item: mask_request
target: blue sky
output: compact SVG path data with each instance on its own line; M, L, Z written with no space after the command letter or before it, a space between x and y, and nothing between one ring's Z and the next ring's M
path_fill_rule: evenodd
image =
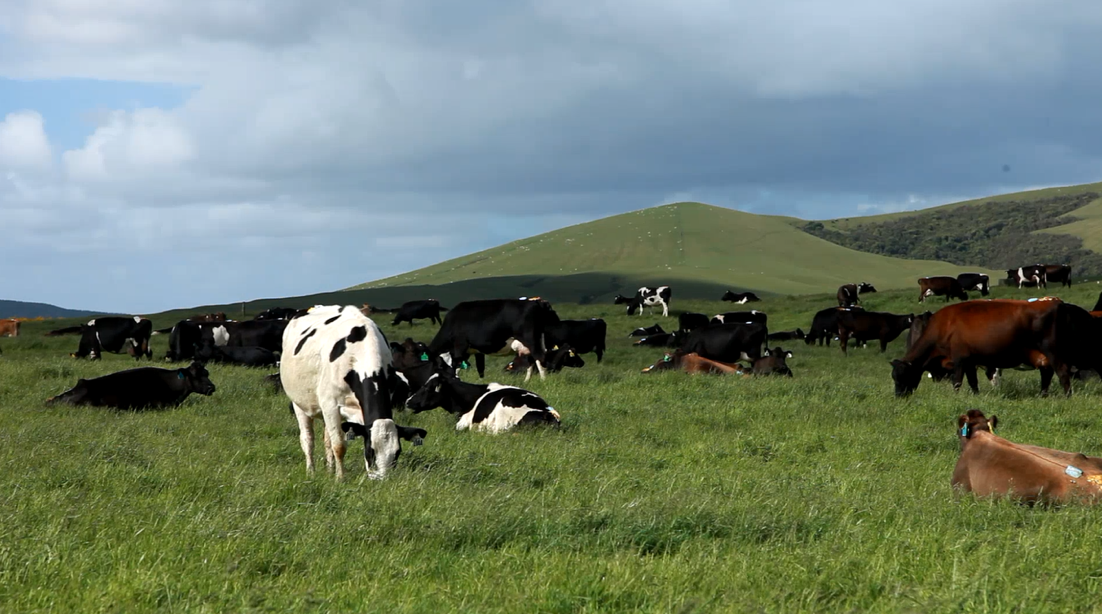
M820 219L919 208L996 192L1102 180L1098 79L1091 79L1102 56L1102 5L1074 2L907 0L887 4L870 0L743 2L628 0L474 0L464 3L314 3L303 0L142 0L14 0L0 4L0 208L6 224L0 255L9 264L0 297L130 313L332 290L397 273L553 228L677 200L696 200L756 212Z

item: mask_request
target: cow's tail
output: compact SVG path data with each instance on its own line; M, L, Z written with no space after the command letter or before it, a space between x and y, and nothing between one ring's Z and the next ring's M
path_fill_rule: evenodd
M171 332L174 327L167 327L169 328L160 329L152 331L151 335L166 334L172 333Z
M441 305L438 305L439 310L442 311L448 311L448 308L445 307Z
M58 329L46 333L46 336L57 336L73 334L80 334L82 331L82 326L79 325L77 326Z

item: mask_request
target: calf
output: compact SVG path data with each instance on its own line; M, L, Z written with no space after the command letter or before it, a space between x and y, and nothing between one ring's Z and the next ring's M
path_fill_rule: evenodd
M805 340L806 336L802 329L798 328L793 331L784 331L767 334L767 340L773 341L774 340L782 341L789 340Z
M213 339L205 339L195 352L195 358L203 363L210 362L232 364L251 367L278 366L279 362L277 354L265 348L253 346L238 347L228 346L221 347L216 346Z
M301 448L305 456L307 472L313 473L313 424L319 418L323 419L326 466L335 470L336 479L343 478L344 432L364 438L365 472L370 479L382 479L395 467L401 452L401 438L419 446L427 433L424 429L398 426L393 419L390 388L395 380L390 349L379 328L355 306L317 306L290 320L283 332L280 378L299 426Z
M642 327L634 329L628 336L629 337L645 336L659 334L664 334L665 332L660 325L657 323L649 327ZM1100 295L1099 303L1102 304L1102 295Z
M19 337L20 321L13 319L0 319L0 337L4 336Z
M978 291L981 295L985 297L989 295L989 276L981 273L960 273L956 278L959 284L964 291Z
M968 301L968 296L956 278L947 276L935 276L931 277L918 278L918 283L920 287L920 295L919 302L925 302L926 297L935 296L945 296L946 303L952 298L957 298L963 301Z
M561 346L556 346L547 352L547 363L546 370L551 373L560 372L564 367L577 368L584 367L585 363L581 356L570 346L565 344ZM529 368L531 360L530 355L519 355L504 367L505 372L518 373Z
M729 290L721 297L721 301L727 301L739 304L744 304L748 302L754 302L762 300L757 295L752 292L735 293Z
M442 321L440 317L441 312L447 311L447 308L440 305L439 301L435 299L429 299L427 300L417 300L405 302L398 308L395 316L392 322L392 326L396 326L403 322L408 322L412 328L414 319L429 319L434 324L440 324Z
M627 304L627 315L633 315L638 309L639 315L643 315L645 307L652 307L656 305L661 305L663 310L663 316L667 318L670 299L671 301L672 292L669 286L649 287L644 286L638 289L634 297L629 298L618 294L614 299L614 304Z
M761 357L761 350L767 339L767 327L760 323L723 323L721 324L710 324L706 327L698 329L688 334L684 341L679 344L679 348L687 353L696 353L703 357L718 361L733 362L741 359L752 360Z
M951 483L955 489L981 496L1007 496L1031 505L1077 501L1087 503L1098 503L1102 497L1102 458L1085 456L1083 454L1013 443L993 433L998 417L992 416L989 421L980 410L972 409L957 418L957 434L960 445L960 454L952 475Z
M686 352L682 350L675 350L674 352L665 354L662 359L651 365L642 369L643 374L666 370L681 370L687 373L726 374L735 374L740 373L741 364L721 362L705 358L694 352Z
M486 353L497 353L510 346L512 340L518 341L532 356L542 379L544 374L546 355L545 335L547 327L559 322L558 316L547 301L536 299L494 299L462 302L453 307L446 316L441 327L429 345L429 354L442 357L445 352L452 366L465 362L469 352L474 351L479 377L484 377ZM530 367L524 381L532 377Z
M709 324L710 319L704 314L698 313L686 312L678 315L679 331L689 332L697 328L700 328Z
M792 372L786 363L786 359L793 356L792 351L785 351L779 346L769 350L767 347L763 352L763 356L751 361L749 367L740 367L739 372L743 374L747 374L759 376L777 375L782 376L793 377Z
M485 385L465 383L449 374L437 374L409 399L408 406L415 412L425 411L441 406L451 413L460 415L455 430L468 430L483 431L496 434L520 425L533 424L547 424L559 426L561 418L557 411L535 393L515 387L492 383Z
M860 310L842 310L837 318L840 343L843 354L847 354L847 341L852 337L858 341L863 342L874 339L878 339L880 343L881 353L885 352L888 343L894 340L905 331L910 329L914 320L914 314L900 315L883 312L875 312Z
M137 360L144 356L152 360L152 353L149 343L152 331L152 321L139 317L105 316L90 320L87 324L80 326L81 338L76 352L69 355L78 358L88 357L92 360L100 359L104 351L119 354L125 352Z
M1046 270L1043 265L1031 265L1007 270L1007 279L1010 284L1016 284L1019 288L1036 286L1046 288L1047 284Z
M549 323L544 327L545 345L550 346L569 346L578 354L595 353L598 363L601 362L606 345L607 324L602 318L591 318L587 320L561 320L556 323Z
M727 312L720 314L716 314L709 322L715 324L734 323L748 323L752 322L766 324L768 316L765 312L754 310L749 311L737 312Z
M80 379L72 389L48 399L45 404L50 405L59 403L128 409L161 408L180 405L192 392L208 396L212 395L216 389L203 365L194 361L189 367L171 370L153 367L144 367L121 371L91 379Z
M840 307L849 307L860 303L859 295L865 293L876 292L876 289L870 284L866 282L861 282L857 284L845 284L839 287L836 297Z

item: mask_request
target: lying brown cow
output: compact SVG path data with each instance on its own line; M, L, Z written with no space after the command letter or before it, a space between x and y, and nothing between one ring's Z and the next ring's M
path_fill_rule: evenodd
M696 353L686 353L680 349L674 352L665 354L662 359L652 365L641 369L643 373L666 370L681 370L687 373L733 374L749 374L743 372L743 366L736 363L725 363L705 358Z
M962 451L953 472L952 485L956 488L982 496L1007 496L1029 503L1062 503L1076 500L1089 503L1098 502L1102 492L1102 458L1093 457L1036 446L1017 444L997 436L992 432L997 424L996 415L987 420L981 411L973 409L958 417L958 435Z
M13 319L0 319L0 337L5 336L18 337L20 325L20 321Z

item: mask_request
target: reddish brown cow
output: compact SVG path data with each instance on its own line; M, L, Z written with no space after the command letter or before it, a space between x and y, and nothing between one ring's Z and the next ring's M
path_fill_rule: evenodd
M1069 366L1057 356L1057 315L1062 303L1059 299L1047 297L1033 301L1004 299L973 301L946 306L931 316L925 328L903 358L891 361L896 396L907 396L916 389L923 373L933 361L940 361L941 367L953 370L953 386L958 390L966 374L972 392L978 393L976 370L978 366L993 368L1013 368L1026 363L1040 370L1042 395L1047 395L1054 371L1066 394L1070 394Z
M958 434L961 452L952 475L952 487L981 496L1007 496L1029 503L1060 503L1076 500L1091 503L1097 503L1102 495L1102 459L1048 448L1013 443L994 434L993 430L997 424L997 416L992 416L989 421L980 410L973 409L958 417Z
M931 277L918 278L918 283L920 287L920 295L919 302L924 302L926 297L933 296L945 296L946 303L952 298L958 298L963 301L967 301L968 297L957 278L948 276L935 276Z
M13 319L0 319L0 337L5 336L16 337L19 335L20 321Z
M674 352L665 354L662 359L650 366L643 368L642 373L649 373L655 371L680 369L688 373L733 374L742 374L743 366L736 363L725 363L705 358L696 353L686 353L680 349Z

